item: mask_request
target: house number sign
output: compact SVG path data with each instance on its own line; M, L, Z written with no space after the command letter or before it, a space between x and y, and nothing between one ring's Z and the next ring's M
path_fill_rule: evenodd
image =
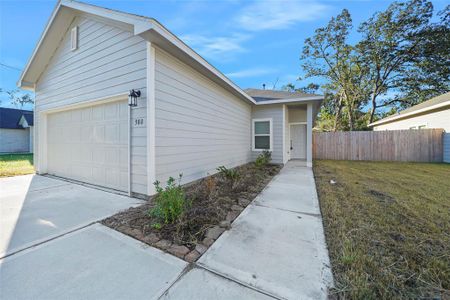
M135 119L134 120L133 127L144 127L144 118L137 118Z

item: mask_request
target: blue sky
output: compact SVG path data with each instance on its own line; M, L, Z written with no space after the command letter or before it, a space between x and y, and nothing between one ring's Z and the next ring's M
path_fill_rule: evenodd
M296 82L297 77L302 76L299 58L304 40L313 35L315 29L326 25L330 18L338 14L342 9L347 8L351 13L355 27L362 21L371 16L374 12L385 9L392 1L245 1L233 0L211 1L114 1L88 0L83 2L155 18L184 41L242 88L254 87L260 88L264 82L271 89L276 82L276 89L291 81L301 87L311 81ZM11 1L0 0L0 64L5 64L14 68L0 66L0 88L7 90L14 89L21 70L24 67L36 44L56 2L43 0L29 1L15 0ZM437 0L433 2L435 10L440 10L447 4L446 0ZM1 106L8 106L3 95Z

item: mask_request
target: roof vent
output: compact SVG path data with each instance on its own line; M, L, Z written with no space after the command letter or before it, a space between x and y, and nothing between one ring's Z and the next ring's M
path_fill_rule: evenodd
M71 50L73 51L77 50L78 46L78 26L76 26L72 28L71 33Z

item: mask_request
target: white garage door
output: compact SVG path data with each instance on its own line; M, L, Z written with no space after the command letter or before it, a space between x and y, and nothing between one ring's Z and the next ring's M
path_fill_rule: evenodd
M128 190L128 145L127 101L118 101L109 103L49 114L47 119L48 137L48 173L55 175L124 191Z

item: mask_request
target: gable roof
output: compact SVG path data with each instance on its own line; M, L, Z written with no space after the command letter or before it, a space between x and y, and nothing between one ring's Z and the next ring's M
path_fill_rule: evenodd
M398 113L387 117L372 123L367 126L375 126L387 123L392 122L398 119L401 119L430 111L436 109L448 106L450 107L450 92L441 95L430 99L421 103L401 111Z
M138 35L144 39L156 45L195 69L200 73L209 78L236 96L250 103L255 104L256 102L240 88L167 29L154 19L109 9L71 0L60 0L56 5L42 34L17 84L20 88L34 90L35 85L57 48L62 38L68 30L70 25L75 17L80 14L87 14L102 18L108 19L122 24L128 26L134 35Z
M22 117L24 118L29 126L34 126L34 116L32 111L24 111L24 113Z
M324 100L322 95L302 93L300 92L293 92L276 90L256 89L251 88L243 90L253 98L258 105L263 104L285 103L290 102L315 101Z
M29 126L33 126L33 113L32 111L16 109L0 107L0 128L13 129L23 129L22 125L21 127L19 123L19 122L22 116L24 116ZM29 121L30 119L31 123Z

